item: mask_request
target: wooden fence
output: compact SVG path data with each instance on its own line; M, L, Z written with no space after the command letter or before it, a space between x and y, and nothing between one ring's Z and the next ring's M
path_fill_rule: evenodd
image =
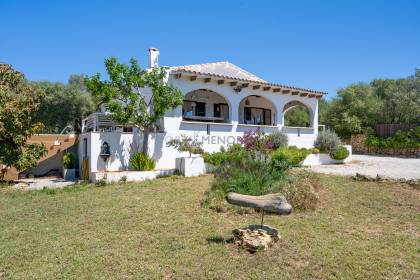
M420 124L378 124L374 126L375 133L380 137L384 137L384 138L393 136L398 130L407 131L413 129Z

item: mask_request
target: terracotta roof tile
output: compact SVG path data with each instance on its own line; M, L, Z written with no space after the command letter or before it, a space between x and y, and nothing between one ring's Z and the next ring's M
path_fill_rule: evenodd
M219 62L202 64L188 65L182 66L170 67L170 73L187 73L197 75L214 77L224 79L234 80L252 83L257 84L265 85L273 87L279 87L291 90L296 90L314 93L323 95L327 93L318 91L289 86L280 84L270 83L256 76L233 64L229 62L225 61L226 62Z

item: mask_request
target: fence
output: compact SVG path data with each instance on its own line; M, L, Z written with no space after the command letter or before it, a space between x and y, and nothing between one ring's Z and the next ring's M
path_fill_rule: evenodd
M380 137L390 137L392 136L399 130L407 131L413 129L420 124L378 124L374 126L375 133Z

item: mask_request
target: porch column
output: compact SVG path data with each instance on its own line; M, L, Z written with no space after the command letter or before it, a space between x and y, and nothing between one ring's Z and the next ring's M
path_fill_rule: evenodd
M311 119L311 126L312 126L314 130L314 134L318 134L318 99L315 99L315 103L314 101L311 105L311 112L312 110Z

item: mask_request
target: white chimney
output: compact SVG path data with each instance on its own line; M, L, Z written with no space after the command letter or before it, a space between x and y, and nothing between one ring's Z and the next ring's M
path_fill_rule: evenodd
M158 67L158 62L159 50L156 48L150 48L149 51L149 68Z

